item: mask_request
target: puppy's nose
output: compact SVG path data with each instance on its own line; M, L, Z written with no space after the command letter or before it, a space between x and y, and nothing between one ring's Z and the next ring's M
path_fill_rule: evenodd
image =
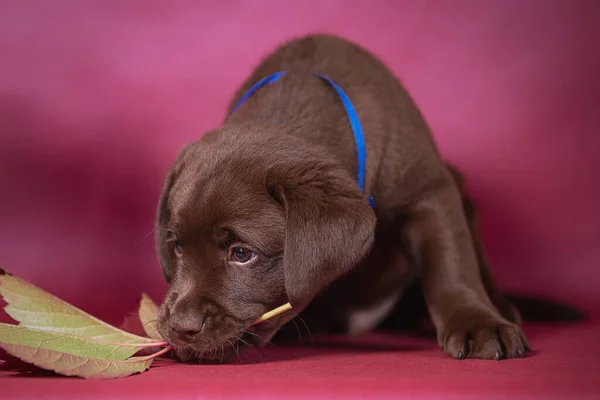
M170 328L174 335L175 334L177 338L183 341L188 343L193 342L197 335L202 331L205 324L206 314L201 315L187 316L184 318L172 320L170 323Z

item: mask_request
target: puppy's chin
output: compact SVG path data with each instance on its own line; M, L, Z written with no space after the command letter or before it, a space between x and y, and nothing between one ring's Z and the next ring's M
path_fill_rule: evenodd
M272 334L266 339L250 329L238 335L223 341L221 343L208 346L200 346L199 343L193 343L182 345L172 344L175 358L180 362L189 363L212 364L226 363L240 358L245 352L253 347L262 347L268 342Z
M250 327L215 344L207 345L200 343L177 343L177 341L170 343L173 348L173 352L176 359L181 362L199 364L213 364L226 363L237 359L242 360L241 357L244 353L252 348L259 348L265 346L273 337L281 327L293 317L290 316L279 316L272 319Z

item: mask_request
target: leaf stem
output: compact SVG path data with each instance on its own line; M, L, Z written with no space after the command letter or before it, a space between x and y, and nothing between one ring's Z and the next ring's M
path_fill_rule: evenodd
M290 303L289 302L272 310L264 314L255 321L254 321L252 325L255 325L265 321L278 315L282 313L292 309L292 307Z
M145 357L143 358L148 359L153 359L158 357L164 354L172 349L172 348L170 345L166 347L157 352L156 352Z

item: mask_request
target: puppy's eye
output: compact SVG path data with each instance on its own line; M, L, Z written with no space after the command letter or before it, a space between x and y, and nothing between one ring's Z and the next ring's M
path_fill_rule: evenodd
M235 262L242 264L245 264L255 259L257 255L252 251L242 247L232 247L231 252L230 259Z
M175 241L174 244L174 251L179 255L181 255L183 252L183 248L179 242L180 241Z

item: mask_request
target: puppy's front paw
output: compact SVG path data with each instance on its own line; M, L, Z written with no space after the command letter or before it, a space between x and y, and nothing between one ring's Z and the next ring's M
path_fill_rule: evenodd
M445 353L452 357L459 359L470 358L499 360L506 358L524 357L530 349L525 335L520 327L492 314L469 310L459 312L445 324L439 335L439 342Z

